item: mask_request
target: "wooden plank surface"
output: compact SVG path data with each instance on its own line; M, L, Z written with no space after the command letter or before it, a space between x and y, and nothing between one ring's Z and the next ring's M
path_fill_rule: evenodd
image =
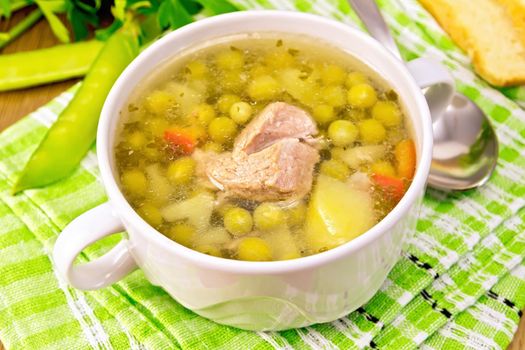
M524 350L525 348L525 316L522 316L518 329L511 344L509 345L508 350Z
M78 80L71 80L69 81L18 91L6 92L0 92L0 130L2 130L30 112L43 105L61 93ZM0 53L8 53L19 52L56 45L58 41L52 33L49 27L45 21L41 20L20 38L9 45ZM8 21L4 20L0 21L0 32L6 31L11 26L17 22L30 12L31 9L25 9L18 12Z
M70 80L65 82L17 91L0 93L0 131L4 129L29 113L52 99L75 83L78 80ZM40 21L30 30L24 34L24 36L12 43L3 50L2 53L8 53L17 52L52 46L58 43L47 25L44 21ZM525 315L521 320L518 330L508 350L525 350ZM28 13L28 10L23 10L16 14L8 21L0 21L0 32L4 31L21 19ZM0 350L4 349L0 342Z

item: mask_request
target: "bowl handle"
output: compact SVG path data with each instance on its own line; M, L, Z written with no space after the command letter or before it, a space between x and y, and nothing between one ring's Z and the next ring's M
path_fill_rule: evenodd
M81 265L74 264L76 257L89 245L107 236L124 230L122 222L113 212L110 204L106 202L90 210L73 220L60 234L54 246L53 259L58 272L73 286L78 289L89 290L99 289L116 282L134 270L137 266L128 249L127 239L123 239L107 253L96 259Z
M451 102L455 91L455 86L454 79L441 63L431 59L423 57L411 61L407 63L407 67L415 81L422 89L426 89L424 94L427 101L433 122L436 122L443 114Z

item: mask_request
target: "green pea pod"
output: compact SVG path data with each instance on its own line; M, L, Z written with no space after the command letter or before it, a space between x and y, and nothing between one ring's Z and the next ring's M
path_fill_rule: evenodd
M13 190L13 194L26 189L45 186L67 177L79 164L95 140L98 121L105 99L114 83L123 70L137 55L139 51L137 36L125 30L116 33L109 38L96 59L77 93L70 103L59 116L57 120L50 129L42 142L33 154L20 176Z
M38 85L60 81L77 77L83 76L87 73L104 44L103 42L93 40L91 41L81 42L72 44L60 45L49 48L4 55L0 55L0 91L4 91L25 88Z

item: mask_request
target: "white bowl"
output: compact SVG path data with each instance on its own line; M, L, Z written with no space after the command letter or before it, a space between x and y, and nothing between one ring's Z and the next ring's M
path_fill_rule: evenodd
M58 269L73 286L83 289L98 289L115 282L139 266L152 283L163 288L180 303L198 314L220 323L251 330L279 330L335 320L354 310L370 299L379 288L400 256L403 244L414 231L432 156L432 130L429 109L420 89L404 64L391 55L378 43L364 34L343 24L317 16L291 12L269 11L231 13L202 20L186 26L163 37L141 53L125 70L113 87L105 103L98 129L98 157L102 178L110 201L93 209L73 221L64 231L56 242L54 257ZM315 255L287 261L251 262L224 259L202 254L172 241L147 224L131 207L117 185L113 151L119 114L135 87L170 57L194 45L227 35L262 31L303 34L322 40L343 49L363 62L384 79L398 94L412 127L417 153L417 169L412 184L397 206L381 221L364 234L337 248ZM126 228L128 236L102 258L80 266L73 266L73 261L83 248L101 238ZM430 63L421 60L413 64L417 80L450 83L446 79L427 71Z

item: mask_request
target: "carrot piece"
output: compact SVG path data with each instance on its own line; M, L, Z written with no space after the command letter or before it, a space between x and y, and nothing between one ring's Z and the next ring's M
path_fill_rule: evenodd
M416 161L416 155L414 143L412 140L408 139L407 140L403 140L398 143L395 148L395 158L397 162L396 166L398 175L401 178L405 178L409 180L412 180L415 171Z
M196 126L187 127L183 129L184 133L192 137L196 140L196 143L205 141L207 137L207 133L205 128L199 125L194 125Z
M398 202L401 199L405 192L405 187L404 182L400 179L395 177L384 175L377 174L373 174L372 177L375 183L386 193Z
M193 152L196 145L196 141L194 137L186 132L185 130L179 129L169 129L164 131L164 139L169 145L173 150L177 151L186 155L190 154Z

